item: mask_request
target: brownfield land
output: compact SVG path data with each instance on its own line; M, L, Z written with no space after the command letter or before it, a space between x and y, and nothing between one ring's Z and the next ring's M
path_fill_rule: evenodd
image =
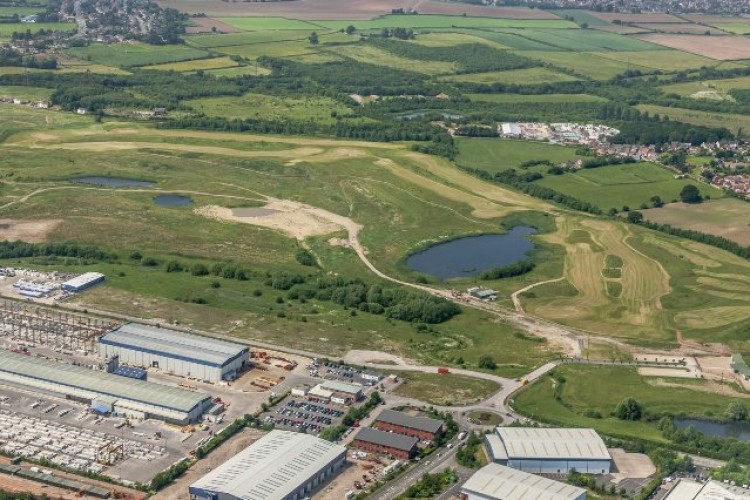
M618 20L629 23L643 24L646 23L687 23L685 20L670 14L662 13L649 13L639 14L617 13L593 12L592 10L591 15L608 22Z
M162 7L169 7L192 14L197 13L204 13L208 16L248 16L271 17L284 17L307 20L347 20L370 19L377 16L391 13L391 9L402 8L412 8L419 0L302 0L271 2L227 2L216 0L157 0Z
M199 18L194 18L193 20L198 26L189 26L185 29L188 34L205 33L209 33L214 32L213 28L215 28L216 32L225 33L231 33L241 31L232 26L217 20L204 17Z
M733 60L750 59L750 38L738 36L711 36L656 34L649 34L636 36L641 40L718 60Z

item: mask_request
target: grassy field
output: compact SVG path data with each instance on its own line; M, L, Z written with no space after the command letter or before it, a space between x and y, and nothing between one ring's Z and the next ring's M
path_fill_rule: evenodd
M577 102L585 103L594 102L605 102L608 100L599 96L584 94L547 94L535 95L513 94L466 94L473 101L497 103L525 103L529 102L542 103L554 103Z
M166 71L188 72L202 70L211 70L237 67L239 64L228 57L218 57L216 58L195 60L146 66L143 69Z
M528 141L472 138L457 138L459 153L456 161L459 165L471 168L479 168L493 173L519 167L523 162L537 160L547 160L557 163L572 161L581 158L575 154L575 148L567 147L545 143Z
M452 62L415 60L397 56L379 48L367 45L358 44L339 46L330 50L336 55L350 58L361 62L422 73L430 75L434 75L449 74L454 72L456 68L456 64Z
M538 51L537 50L520 52L522 55L562 68L572 71L585 77L596 80L608 80L630 69L636 69L646 73L651 71L647 68L630 64L625 62L599 57L592 53L583 54L574 52Z
M263 31L286 30L304 30L312 32L321 29L320 25L316 23L279 17L228 17L224 18L218 18L219 21L244 31Z
M31 87L11 86L0 86L0 96L5 96L23 98L33 101L45 99L49 99L53 91L52 89Z
M540 67L514 70L477 73L472 73L453 75L441 77L441 80L451 82L490 83L524 84L529 85L573 81L577 80L577 78L545 68Z
M553 397L561 382L549 376L544 377L514 397L513 408L525 415L564 426L591 427L603 433L657 441L664 441L655 423L623 421L610 416L617 404L625 397L634 397L649 413L692 416L701 418L722 416L733 397L707 392L708 382L701 380L666 379L639 377L634 367L594 367L570 365L554 369L557 376L564 381L559 400ZM602 418L592 418L584 416L585 411L598 412Z
M313 54L317 53L319 49L312 46L306 39L294 41L278 42L220 47L211 50L229 55L235 55L251 60L255 60L262 56L289 58L289 57L312 53Z
M9 6L0 6L0 17L11 17L14 15L21 17L37 14L43 13L46 9L43 7L31 7Z
M270 74L271 70L258 66L253 65L249 66L241 66L209 70L208 73L219 77L231 78L244 75L257 75L261 76Z
M738 114L718 113L652 105L637 105L638 110L649 112L651 115L658 114L663 116L667 116L671 119L697 125L701 125L711 127L725 127L735 134L741 129L745 137L750 132L750 117Z
M686 184L699 184L686 179L675 179L672 172L650 163L639 163L637 164L607 166L595 169L584 169L558 176L547 176L536 183L594 204L605 211L614 208L619 209L626 205L633 209L638 209L642 203L650 204L649 199L657 194L667 203L679 198L679 193ZM713 197L721 197L723 193L700 183L699 187L704 195L708 194Z
M222 34L204 34L190 35L185 37L185 42L189 45L198 48L207 49L221 47L245 45L301 40L307 39L308 34L295 30L275 30L273 31L258 31L234 33ZM327 35L323 32L317 33L321 38Z
M704 66L713 67L723 63L708 58L675 50L659 50L657 51L638 51L616 52L598 52L594 54L598 57L623 62L629 65L650 68L654 70L669 71L680 71L684 70L697 69Z
M670 224L676 227L695 230L705 233L717 235L737 242L745 246L750 246L750 226L748 222L750 218L750 204L734 198L725 198L706 202L699 205L689 205L680 203L670 204L660 209L651 209L643 212L646 219L658 223Z
M506 19L482 17L474 17L435 15L387 15L367 21L316 21L315 23L326 28L337 30L343 29L352 24L359 30L378 30L384 28L409 28L413 29L426 28L520 28L526 29L541 28L562 29L577 28L576 24L560 19L547 20L543 19Z
M86 47L71 48L66 50L69 55L84 60L104 65L129 67L130 66L144 66L198 59L209 58L209 53L205 51L180 45L154 46L136 42L131 43L109 44L93 44Z
M78 26L74 23L0 23L0 38L10 38L14 32L24 33L28 30L32 33L36 33L42 30L61 31L75 31Z
M450 374L443 375L430 373L410 372L400 372L394 371L403 381L402 385L395 390L394 394L404 397L417 399L430 404L443 406L450 405L464 405L473 403L485 398L501 388L498 384L491 381Z
M331 98L325 97L306 97L300 98L288 97L284 98L260 94L247 94L240 97L225 97L205 98L188 101L185 104L200 112L209 116L225 117L231 119L256 119L261 118L265 119L303 121L313 121L328 124L335 123L334 113L341 116L349 114L351 110Z
M664 50L660 46L622 35L594 30L543 30L525 29L523 30L507 30L507 32L516 34L521 37L531 39L549 47L548 50L553 50L574 52L637 51L647 51Z
M709 98L712 96L717 99L724 100L734 100L728 93L731 89L750 89L750 77L738 77L721 80L708 80L696 82L687 82L668 85L661 87L664 92L669 93L674 93L684 97L698 97Z
M713 26L724 31L732 33L739 35L745 35L750 34L750 24L746 23L717 23Z

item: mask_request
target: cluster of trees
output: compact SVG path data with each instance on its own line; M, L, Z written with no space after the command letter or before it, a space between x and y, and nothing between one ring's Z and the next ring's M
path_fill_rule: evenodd
M705 142L714 142L734 139L733 134L727 129L692 125L680 122L665 120L667 121L639 122L622 122L617 125L620 133L611 139L614 144L661 144L673 142L688 143L695 145L699 145Z
M384 39L393 38L401 40L410 40L415 38L414 31L411 29L400 27L396 28L383 28L380 33L380 37Z
M621 401L616 407L613 413L615 417L621 420L637 421L641 419L644 414L643 409L640 403L632 397L628 397Z
M456 454L456 459L459 465L469 468L474 469L480 468L482 464L477 457L477 455L481 448L482 444L482 440L481 435L473 431L468 434L465 444L461 445Z
M610 165L616 165L631 164L636 163L635 159L631 157L604 156L588 159L582 162L582 168L587 169L592 169Z
M10 48L0 49L0 66L24 67L38 69L57 69L57 59L53 57L46 57L40 58L27 56L26 58L19 52Z
M731 438L723 438L715 436L708 436L698 431L691 426L679 429L669 417L664 417L657 423L663 436L671 441L680 449L688 453L699 454L725 460L733 459L744 464L750 464L750 443Z
M726 465L713 470L711 474L712 478L719 481L726 481L733 482L736 484L750 484L750 467L740 465L736 460L733 459L728 461Z
M520 262L502 267L489 270L480 275L480 279L485 280L492 280L508 278L523 275L535 269L536 265L532 260L525 260Z
M450 159L454 159L458 152L457 148L453 139L449 134L443 132L435 134L430 142L421 144L416 144L412 146L412 150L420 152L440 156Z
M411 499L418 499L433 498L449 488L453 484L458 480L458 475L451 468L444 471L436 473L427 473L423 474L420 480L412 485L402 494L395 498L398 500Z
M118 259L115 253L107 252L96 246L92 245L82 245L74 243L45 243L37 244L18 241L0 241L0 259L39 257L55 256L60 257L66 257L80 259L87 261L97 261L114 262Z
M611 497L617 493L616 485L612 484L608 489L605 483L597 484L596 477L590 474L584 474L580 473L574 469L571 469L568 474L566 480L567 483L594 491L599 491L604 494L608 493ZM623 487L620 491L620 495L624 496L626 491Z

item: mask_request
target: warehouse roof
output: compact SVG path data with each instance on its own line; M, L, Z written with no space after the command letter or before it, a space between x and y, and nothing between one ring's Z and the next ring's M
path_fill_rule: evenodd
M680 479L676 486L670 492L664 500L741 500L750 498L750 491L738 486L733 486L712 480L704 484L695 481L684 479Z
M321 470L347 451L344 447L307 434L279 430L275 429L191 485L190 489L224 493L233 497L257 500L285 498L308 480L318 474Z
M62 285L63 286L78 288L86 285L92 282L105 278L105 275L97 272L88 272L83 274L64 282Z
M0 372L12 374L78 389L100 395L104 395L184 412L188 412L210 397L207 394L115 375L82 367L0 350Z
M565 428L533 428L511 427L497 427L496 432L502 440L509 458L567 459L610 460L611 458L603 441L593 429Z
M485 434L485 440L488 446L491 455L494 461L503 460L508 460L507 452L503 443L499 436L496 434Z
M362 391L363 386L356 384L352 384L331 380L325 380L321 385L325 389L327 389L336 392L352 394L356 394Z
M378 445L405 451L411 451L419 440L414 437L391 433L367 427L364 427L358 432L354 439L359 440Z
M246 346L219 340L206 338L181 332L135 323L128 323L101 337L98 342L108 345L136 349L155 354L212 366L223 366L248 350Z
M377 417L376 421L384 422L412 429L433 433L433 434L438 432L442 426L443 422L440 420L430 418L413 416L394 410L386 409Z
M580 498L585 493L584 489L496 464L489 464L477 471L462 487L462 491L481 495L485 498L494 499L535 500L572 500Z

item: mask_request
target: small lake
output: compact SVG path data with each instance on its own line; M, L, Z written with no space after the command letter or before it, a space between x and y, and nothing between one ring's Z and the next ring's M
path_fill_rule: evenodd
M418 110L396 115L399 120L411 120L416 118L420 118L429 115L439 115L445 120L456 120L464 118L464 115L458 114L454 112L441 111L437 110Z
M446 279L462 277L473 277L491 269L507 266L527 259L530 252L538 248L526 237L537 232L535 228L524 226L516 226L506 234L498 235L491 234L465 237L434 245L421 252L409 256L406 260L406 264L409 269L427 274L439 279Z
M728 438L734 438L743 441L750 442L750 425L746 422L725 422L727 423L705 421L694 419L678 419L674 418L674 424L679 428L685 428L692 426L698 431L708 436Z
M190 205L194 202L190 197L180 195L172 194L166 194L154 197L154 203L160 206L167 207L180 207Z
M73 182L98 186L115 188L138 187L148 187L153 186L156 182L124 178L104 176L82 176L78 177L71 178Z

